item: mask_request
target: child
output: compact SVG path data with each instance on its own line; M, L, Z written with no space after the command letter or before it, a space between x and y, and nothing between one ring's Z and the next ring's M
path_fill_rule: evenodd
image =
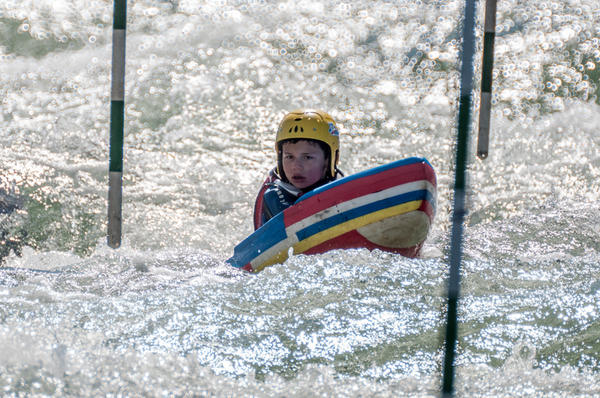
M254 209L254 225L256 230L271 218L291 205L303 194L336 179L338 174L343 175L336 167L339 157L339 134L335 122L330 115L322 111L314 110L297 110L289 113L284 117L279 126L276 137L275 148L277 155L277 166L270 171L258 194Z

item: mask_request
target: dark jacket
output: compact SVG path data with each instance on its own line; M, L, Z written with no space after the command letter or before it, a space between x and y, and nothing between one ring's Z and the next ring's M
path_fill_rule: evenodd
M304 189L299 189L295 187L290 183L284 181L278 174L276 168L270 170L268 175L260 189L255 202L254 211L254 226L256 230L270 219L295 203L297 199L305 193L336 179L338 175L343 176L342 172L336 169L336 174L334 178L324 179Z
M254 226L256 230L274 216L292 205L304 192L296 188L290 183L283 182L276 172L276 169L272 169L263 184L256 198L254 209Z

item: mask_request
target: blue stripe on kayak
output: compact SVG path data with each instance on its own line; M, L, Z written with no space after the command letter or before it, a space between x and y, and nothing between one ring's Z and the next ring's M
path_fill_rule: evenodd
M285 229L283 211L272 218L247 238L235 247L234 254L227 262L232 265L239 268L249 263L261 253L267 250L287 237Z
M432 196L428 190L418 190L387 198L358 207L349 210L314 223L298 231L297 236L299 241L302 241L313 235L342 223L383 209L404 203L417 200L426 200L431 202Z
M432 167L425 158L411 157L373 168L336 180L317 188L301 196L295 203L299 202L330 189L357 179L380 173L387 170L404 166L416 163L424 163Z

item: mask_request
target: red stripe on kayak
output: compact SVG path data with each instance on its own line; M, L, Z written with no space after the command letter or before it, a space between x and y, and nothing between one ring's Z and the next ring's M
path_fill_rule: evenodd
M250 263L247 264L240 268L245 271L252 272L254 271Z
M286 227L295 223L311 215L340 203L403 184L426 179L435 186L435 175L430 166L424 163L415 163L394 168L372 175L353 180L330 189L320 194L308 198L285 210L284 215L284 223Z
M432 167L428 164L423 163L424 167L424 171L426 176L426 179L435 187L437 187L436 176L434 171Z
M418 210L422 211L427 214L427 215L431 222L433 221L434 213L435 215L435 210L430 202L426 200L423 200Z

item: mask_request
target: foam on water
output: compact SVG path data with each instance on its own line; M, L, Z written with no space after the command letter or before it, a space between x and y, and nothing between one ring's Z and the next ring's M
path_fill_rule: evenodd
M439 396L440 382L458 82L461 1L250 2L129 0L128 7L124 208L124 245L116 252L105 245L112 1L3 1L0 5L0 68L2 108L0 123L0 223L4 258L0 272L0 386L6 396L188 395L209 396ZM600 253L600 183L598 75L600 14L594 1L543 2L499 1L490 157L484 161L469 159L469 214L466 222L456 390L463 396L600 396L599 373ZM274 162L273 135L280 118L288 110L306 106L324 108L338 120L342 136L342 169L348 174L409 156L426 156L438 172L438 214L421 259L411 260L376 251L351 250L296 257L251 277L224 264L236 244L251 232L251 209L258 186ZM483 13L478 11L480 37Z

